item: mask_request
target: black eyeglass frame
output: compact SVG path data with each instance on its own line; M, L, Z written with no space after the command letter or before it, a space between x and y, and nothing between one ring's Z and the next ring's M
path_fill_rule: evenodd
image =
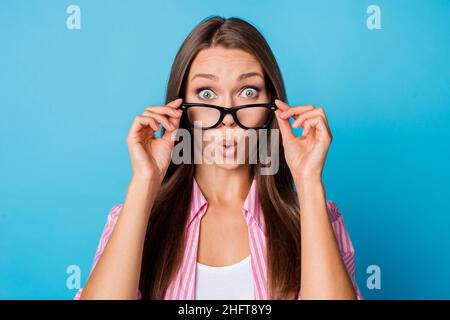
M262 103L242 105L230 108L215 105L200 103L183 103L180 107L187 122L191 128L195 128L194 124L189 120L189 116L187 114L187 110L192 107L204 107L216 109L220 111L220 116L218 120L214 125L207 127L197 129L205 130L212 129L218 127L223 120L226 114L231 114L235 123L240 127L244 129L255 129L255 130L268 128L272 121L274 117L273 111L279 108L273 103ZM247 127L240 123L237 116L237 111L241 109L248 108L252 108L254 107L266 107L271 111L265 124L259 127Z

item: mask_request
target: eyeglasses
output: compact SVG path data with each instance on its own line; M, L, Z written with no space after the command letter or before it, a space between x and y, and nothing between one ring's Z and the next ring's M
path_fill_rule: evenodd
M199 103L184 103L179 107L183 110L183 114L187 120L190 127L203 130L211 129L218 127L226 115L231 114L235 123L240 127L244 129L262 129L268 127L273 119L273 113L277 108L274 103L263 103L243 105L230 108L207 104Z

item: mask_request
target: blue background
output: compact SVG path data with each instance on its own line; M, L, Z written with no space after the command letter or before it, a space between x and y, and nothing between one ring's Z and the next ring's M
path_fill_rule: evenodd
M238 16L254 24L268 40L282 69L290 104L314 104L325 108L334 138L325 167L324 180L328 198L336 202L344 216L356 250L356 277L365 299L450 298L450 214L448 207L450 174L447 166L450 162L448 123L450 119L450 0L420 1L216 1L35 1L1 0L0 5L0 178L0 299L71 299L76 292L66 288L66 267L73 264L82 267L82 286L87 279L100 235L111 207L123 201L131 174L125 138L132 120L145 106L162 104L171 63L184 37L204 18L217 14L225 17ZM380 5L382 30L368 30L366 8L371 4ZM66 29L67 8L71 3L81 7L81 30ZM366 269L370 264L381 267L381 290L368 290Z

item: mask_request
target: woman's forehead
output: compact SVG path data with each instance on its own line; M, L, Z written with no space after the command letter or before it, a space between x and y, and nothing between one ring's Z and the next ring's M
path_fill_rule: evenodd
M199 74L207 74L212 75L211 80L237 79L243 73L255 72L263 75L262 67L259 62L254 56L243 50L239 49L230 49L217 47L217 48L204 49L199 52L192 63L189 73L189 80L204 78L206 77L195 77Z

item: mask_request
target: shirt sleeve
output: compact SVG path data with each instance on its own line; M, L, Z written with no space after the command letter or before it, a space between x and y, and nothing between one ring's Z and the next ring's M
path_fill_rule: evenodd
M328 213L336 239L338 243L339 250L348 274L352 283L354 289L358 300L362 300L363 298L360 291L355 278L355 265L354 261L355 251L349 234L345 226L344 220L342 215L339 210L335 202L331 200L327 200L327 205ZM298 299L301 299L301 292L299 292Z
M117 221L122 208L122 204L115 204L111 209L107 217L107 221L99 241L94 259L92 267L90 273L91 274L100 258L103 252L112 233L115 225ZM80 288L75 295L74 300L79 300L82 292L84 288ZM138 289L137 299L141 299L142 297L140 292Z

